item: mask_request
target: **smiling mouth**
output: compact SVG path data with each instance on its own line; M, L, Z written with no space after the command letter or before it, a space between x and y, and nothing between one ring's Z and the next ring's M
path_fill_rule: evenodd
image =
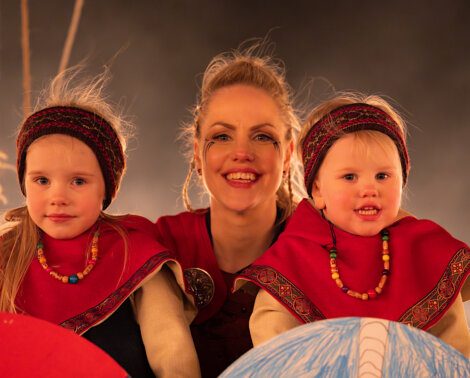
M362 208L354 210L360 215L366 216L377 215L379 212L381 210L375 207L364 207Z
M252 182L256 181L257 177L258 176L254 173L250 172L232 172L234 173L229 173L225 176L227 180L231 181L244 182Z

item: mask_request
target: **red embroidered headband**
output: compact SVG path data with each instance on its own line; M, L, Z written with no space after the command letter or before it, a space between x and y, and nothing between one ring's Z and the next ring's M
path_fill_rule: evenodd
M391 138L397 147L401 161L403 176L403 183L406 183L410 167L409 157L404 136L402 131L395 121L384 111L376 107L366 104L356 103L339 107L324 116L311 127L306 136L302 146L302 157L304 169L304 180L307 191L310 196L313 183L319 168L327 152L334 142L343 135L349 133L362 130L374 130L385 134Z
M24 176L27 150L32 143L40 137L51 134L65 134L76 138L88 145L96 155L104 178L106 190L105 198L103 202L103 209L107 208L116 194L125 166L125 158L120 140L114 128L104 119L96 114L80 108L65 106L58 106L44 109L37 112L28 117L22 126L17 139L17 172L22 192L25 194L23 182Z

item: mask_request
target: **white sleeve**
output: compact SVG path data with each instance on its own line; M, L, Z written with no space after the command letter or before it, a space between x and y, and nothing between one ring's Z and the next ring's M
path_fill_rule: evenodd
M136 296L136 318L140 325L142 337L149 363L155 375L159 377L200 377L200 367L189 327L189 323L185 309L183 295L172 273L165 266L161 271L155 274L151 279L144 283Z
M250 330L252 341L254 346L257 346L270 339L301 324L285 307L264 290L259 290L255 302L253 312L250 318Z

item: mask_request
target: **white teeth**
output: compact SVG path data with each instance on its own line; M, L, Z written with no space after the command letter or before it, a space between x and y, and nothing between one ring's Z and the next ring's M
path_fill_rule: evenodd
M378 209L371 207L365 207L357 210L358 214L363 215L376 215L378 213Z
M228 180L240 180L253 181L256 179L256 175L254 173L244 172L232 172L234 173L230 173L226 176Z

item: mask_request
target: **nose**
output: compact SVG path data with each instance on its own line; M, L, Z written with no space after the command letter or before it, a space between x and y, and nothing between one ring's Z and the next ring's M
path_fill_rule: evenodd
M373 183L364 183L360 189L360 196L361 198L372 197L377 197L378 195L378 191L377 186Z
M249 141L241 140L240 140L234 145L234 149L232 152L232 158L233 160L238 162L243 161L253 161L255 157L254 151L253 151L251 146L250 145Z
M65 186L60 184L58 184L51 187L50 200L50 204L56 206L65 206L69 204L69 199L67 194L67 190Z

